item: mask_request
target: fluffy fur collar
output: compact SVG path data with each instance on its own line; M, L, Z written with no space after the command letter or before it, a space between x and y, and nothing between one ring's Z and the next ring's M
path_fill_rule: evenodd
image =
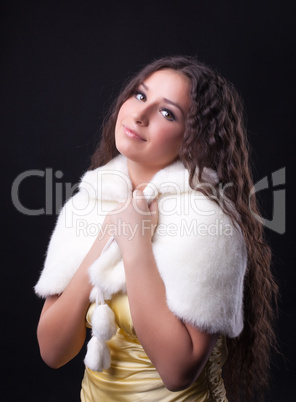
M86 173L82 178L80 185L80 189L88 192L90 196L97 199L122 202L127 199L131 194L132 190L132 186L128 172L127 161L125 157L120 154L112 160L106 165ZM189 192L193 191L189 185L189 175L188 171L180 161L176 162L157 172L149 183L148 182L144 192L147 199L151 200L155 198L159 195L165 195ZM203 180L213 185L217 183L218 179L216 173L212 170L206 168L203 173Z

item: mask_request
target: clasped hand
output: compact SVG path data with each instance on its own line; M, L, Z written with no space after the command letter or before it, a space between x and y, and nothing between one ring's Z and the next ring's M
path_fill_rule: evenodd
M109 229L108 232L113 235L120 248L123 255L132 252L136 247L151 243L151 239L153 235L158 222L158 213L157 202L154 200L149 206L141 190L135 190L132 195L132 196L127 202L118 204L117 207L106 216L104 224L108 225Z

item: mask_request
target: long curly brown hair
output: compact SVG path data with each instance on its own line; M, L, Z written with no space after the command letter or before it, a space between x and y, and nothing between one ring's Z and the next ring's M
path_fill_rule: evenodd
M115 145L114 133L117 116L121 106L137 89L140 84L155 71L169 68L180 72L191 79L191 108L186 120L186 128L178 156L190 173L190 184L193 188L193 181L197 166L199 173L199 181L202 182L203 168L211 168L217 172L220 184L232 183L225 189L225 194L235 205L236 213L225 205L226 211L240 226L246 243L248 254L248 265L244 283L244 328L239 337L227 340L229 355L223 370L223 375L229 399L236 401L241 400L251 401L254 395L261 400L268 383L272 350L276 348L276 337L273 327L276 311L278 289L270 270L271 252L264 238L262 223L257 218L259 213L255 194L250 197L253 184L249 160L249 148L244 121L243 103L233 85L211 68L189 56L174 56L159 59L146 66L127 83L113 105L103 125L101 140L92 157L90 169L106 164L119 153Z

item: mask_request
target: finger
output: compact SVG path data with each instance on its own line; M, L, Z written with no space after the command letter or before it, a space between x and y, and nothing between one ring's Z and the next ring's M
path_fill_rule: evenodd
M143 192L139 189L135 189L133 192L133 196L135 199L142 198L144 197Z
M153 200L149 207L149 210L151 214L152 225L156 226L158 223L158 204L156 200Z
M150 214L147 202L144 195L142 191L138 189L137 189L133 191L133 205L135 209L138 213L143 214L145 215Z
M115 208L111 210L108 214L109 215L116 215L124 211L128 208L131 203L131 198L129 198L124 202L118 202Z

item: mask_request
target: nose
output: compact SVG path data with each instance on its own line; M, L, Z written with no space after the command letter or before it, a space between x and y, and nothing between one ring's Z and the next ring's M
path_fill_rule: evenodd
M150 106L145 103L141 104L134 110L133 116L135 123L139 125L146 126L149 124L150 112Z

